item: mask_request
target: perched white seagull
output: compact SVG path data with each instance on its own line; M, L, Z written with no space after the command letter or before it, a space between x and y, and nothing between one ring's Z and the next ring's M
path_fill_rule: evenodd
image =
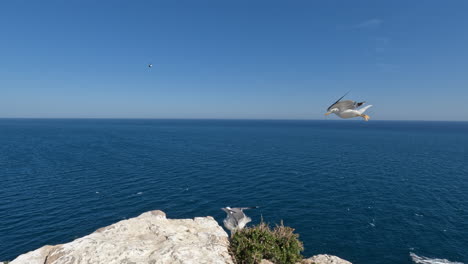
M227 229L231 231L231 237L233 236L235 232L244 228L247 223L251 222L251 218L245 215L243 211L243 210L248 209L253 209L258 208L258 206L256 207L249 207L233 208L229 207L221 208L221 210L225 211L227 214L226 218L223 221L224 225Z
M347 118L360 117L364 118L365 121L367 121L371 118L369 116L364 114L365 111L373 105L369 105L364 107L360 109L356 109L359 107L365 103L366 102L358 102L350 100L341 101L341 99L345 97L348 93L347 93L339 99L329 107L328 106L327 113L324 114L326 115L330 115L328 114L334 113L340 117L343 118Z

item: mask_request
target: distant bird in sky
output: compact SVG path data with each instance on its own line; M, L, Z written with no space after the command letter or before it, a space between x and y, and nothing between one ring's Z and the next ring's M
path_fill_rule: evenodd
M244 228L247 223L251 222L251 218L245 215L243 211L243 210L250 209L254 209L259 207L257 206L255 207L248 207L232 208L228 207L222 208L220 209L227 213L227 217L223 220L224 225L231 233L231 237L233 236L235 232Z
M154 67L153 66L151 63L147 66L150 68Z
M367 121L371 118L369 116L364 114L365 111L373 105L369 105L364 107L360 109L356 109L359 107L365 103L366 102L358 102L350 100L348 100L340 101L350 92L348 92L340 98L327 109L327 113L324 114L326 115L330 115L328 114L334 113L340 117L347 119L345 118L361 117L366 121Z

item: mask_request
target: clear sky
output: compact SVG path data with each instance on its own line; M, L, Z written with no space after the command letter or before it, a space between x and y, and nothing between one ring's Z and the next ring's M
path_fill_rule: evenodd
M85 0L55 1L15 0L0 2L0 117L159 118L252 118L281 119L324 119L325 109L348 90L352 90L347 98L366 101L374 105L367 113L375 120L468 120L468 0L437 1L425 0L351 1L311 0L303 1L205 0L189 1L107 1ZM146 66L150 63L154 65L151 69Z

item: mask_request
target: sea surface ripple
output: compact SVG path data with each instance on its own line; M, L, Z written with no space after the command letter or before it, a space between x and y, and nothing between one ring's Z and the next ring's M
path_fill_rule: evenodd
M148 210L161 209L171 218L188 218L211 215L221 223L225 213L219 209L226 206L261 206L247 213L257 224L261 218L270 223L283 223L296 229L304 243L306 256L320 253L333 254L358 264L376 264L413 263L417 260L426 261L426 257L468 264L468 122L324 121L198 120L40 119L0 119L0 255L0 260L10 260L21 254L47 244L65 243L123 219L136 216Z

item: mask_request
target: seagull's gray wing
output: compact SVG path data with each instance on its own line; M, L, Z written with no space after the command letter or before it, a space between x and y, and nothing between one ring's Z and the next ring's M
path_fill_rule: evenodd
M331 107L327 110L329 111L334 108L338 108L340 112L350 109L356 109L357 104L356 103L355 101L350 100L346 100L333 104L335 105L329 106Z
M340 100L346 96L349 92L349 91L346 93L341 97L334 103L326 109L328 110L326 111L329 111L334 108L336 108L335 105L340 102Z
M243 211L243 210L250 209L254 209L259 207L257 206L255 207L246 207L234 208L230 208L229 212L230 211L231 212L230 215L231 216L237 221L235 222L239 222L242 218L246 217L246 216Z
M244 217L246 217L243 211L243 210L250 209L255 209L259 207L257 206L253 207L243 207L225 208L220 208L223 210L228 214L228 218L233 218L237 222Z
M242 210L251 209L255 209L259 208L259 206L255 206L253 207L249 207L235 208L238 209Z
M230 216L232 216L236 221L236 223L238 223L240 219L241 219L246 216L245 215L242 210L241 208L231 208L231 212Z
M222 208L227 214L225 221L229 222L234 227L238 226L239 222L245 215L240 208Z

